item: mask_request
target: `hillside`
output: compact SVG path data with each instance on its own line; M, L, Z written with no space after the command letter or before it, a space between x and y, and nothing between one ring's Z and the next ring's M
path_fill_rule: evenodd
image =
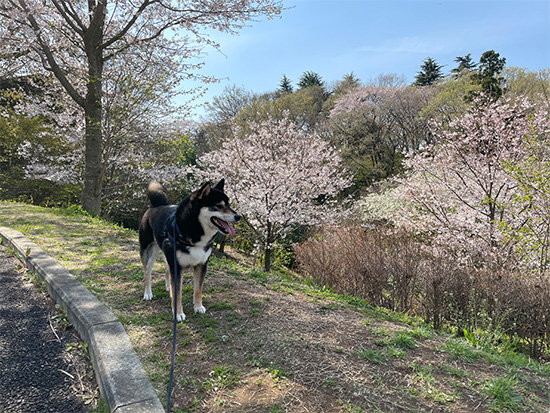
M190 276L184 282L184 310L189 318L178 326L178 348L174 399L179 411L214 412L332 412L447 411L451 412L514 411L547 412L550 408L550 365L538 363L522 355L474 348L464 340L437 334L414 318L371 307L362 300L341 296L303 281L295 274L278 272L267 274L247 266L243 259L212 257L205 285L206 315L192 315ZM161 399L165 401L170 359L171 316L168 293L164 290L164 267L160 260L155 269L153 287L154 299L150 302L143 301L143 277L135 232L72 211L40 208L16 203L0 203L0 224L19 230L39 245L73 274L120 318L141 361Z

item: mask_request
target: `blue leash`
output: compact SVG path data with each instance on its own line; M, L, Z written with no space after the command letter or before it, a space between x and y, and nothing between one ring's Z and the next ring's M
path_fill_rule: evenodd
M173 381L175 362L177 331L177 308L178 303L177 300L178 296L177 289L179 286L179 279L180 275L178 270L176 240L176 236L181 236L180 231L177 225L174 212L169 219L167 225L167 235L173 245L174 272L172 276L174 282L174 286L172 290L174 303L173 333L171 360L171 364L167 396L167 412L171 412L171 395L173 387ZM170 232L169 224L171 224L172 234Z

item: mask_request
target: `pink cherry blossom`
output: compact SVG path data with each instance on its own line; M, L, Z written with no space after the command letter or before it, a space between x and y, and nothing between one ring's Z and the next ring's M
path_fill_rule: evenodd
M334 197L351 184L350 177L343 168L337 151L315 133L302 130L287 118L280 120L270 118L262 122L250 124L247 130L236 128L232 137L223 143L222 147L201 157L200 162L203 167L203 174L212 179L225 178L227 191L256 234L263 250L270 251L276 239L283 237L296 225L314 225L334 219L338 216ZM266 258L266 267L270 266Z

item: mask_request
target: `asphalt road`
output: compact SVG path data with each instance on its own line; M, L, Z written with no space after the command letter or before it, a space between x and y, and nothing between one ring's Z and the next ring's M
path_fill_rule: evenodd
M48 412L65 413L86 411L83 401L77 397L70 385L75 383L70 377L76 375L75 367L64 359L63 353L67 344L59 341L51 327L48 315L52 307L52 302L23 276L17 273L15 265L17 260L6 255L6 249L0 246L0 412Z

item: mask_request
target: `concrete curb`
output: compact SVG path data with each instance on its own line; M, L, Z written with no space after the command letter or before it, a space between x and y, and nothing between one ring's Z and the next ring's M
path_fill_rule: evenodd
M6 227L0 227L0 236L6 245L12 246L17 253L24 257L28 268L39 276L45 283L49 293L56 303L62 306L68 315L69 320L76 329L83 340L88 344L94 370L102 396L107 402L112 413L151 413L164 412L164 409L133 350L123 326L109 309L103 304L66 270L36 245L17 231Z

